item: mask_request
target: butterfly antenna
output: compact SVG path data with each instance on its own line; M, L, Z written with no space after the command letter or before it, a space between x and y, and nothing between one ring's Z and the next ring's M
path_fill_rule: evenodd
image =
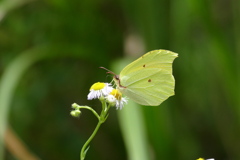
M117 75L115 73L109 70L104 67L98 67L105 70L109 72L106 72L114 75Z

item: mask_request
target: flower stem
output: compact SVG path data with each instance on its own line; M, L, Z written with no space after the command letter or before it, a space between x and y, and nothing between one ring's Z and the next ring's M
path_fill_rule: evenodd
M86 106L80 106L80 108L88 109L88 110L92 111L92 113L98 118L96 119L100 119L100 117L96 111L90 107Z
M109 110L111 106L109 105L105 105L107 104L103 102L102 105L102 109L101 114L98 118L98 123L90 137L88 139L83 146L80 153L80 160L84 160L87 152L89 148L89 146L88 146L91 141L94 137L99 129L102 123L104 123L108 116L107 117L108 110ZM96 115L98 114L92 110L92 112ZM90 108L85 108L88 109Z
M92 134L87 141L86 141L81 150L80 156L80 160L84 160L85 158L86 152L87 152L89 147L87 148L86 148L89 144L96 134L98 130L103 122L101 122L100 119L97 125Z

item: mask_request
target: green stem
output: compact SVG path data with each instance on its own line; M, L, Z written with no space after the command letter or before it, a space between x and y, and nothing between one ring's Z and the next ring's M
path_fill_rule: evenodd
M100 117L96 111L90 107L86 106L79 106L80 110L82 108L87 109L93 112L93 113L98 119L99 121Z
M86 141L81 150L80 157L81 160L84 160L85 158L86 152L87 152L89 147L87 148L86 148L89 144L96 134L98 130L103 122L101 122L100 119L95 129L92 134L87 141Z
M111 106L110 105L106 106L106 102L102 102L102 109L101 114L98 119L99 120L98 123L90 137L88 139L83 146L80 153L80 160L84 160L87 152L89 148L88 146L91 141L94 137L99 129L102 123L104 123L108 116L107 117L108 110L109 110ZM82 108L90 109L95 115L99 115L92 109L89 108L91 107L85 107L87 106L83 107L81 105L81 109Z

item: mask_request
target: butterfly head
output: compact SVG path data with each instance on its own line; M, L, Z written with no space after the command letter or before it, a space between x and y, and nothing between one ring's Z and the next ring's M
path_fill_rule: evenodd
M120 79L119 75L118 75L111 71L103 67L99 67L101 68L108 71L107 73L113 74L114 75L113 78L114 81L117 86L121 89L126 88L126 87L121 85L120 80Z
M119 75L117 75L115 74L113 78L114 81L117 86L122 86L120 84L120 80Z

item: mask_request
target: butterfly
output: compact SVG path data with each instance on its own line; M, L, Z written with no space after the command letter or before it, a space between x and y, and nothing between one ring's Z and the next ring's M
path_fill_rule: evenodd
M114 80L118 90L132 100L139 104L149 106L158 106L170 96L174 95L175 80L172 74L172 64L175 58L178 57L178 54L171 51L165 50L154 50L145 54L136 60L129 64L124 68L122 70L118 76L112 72L108 72L114 74L113 80Z

